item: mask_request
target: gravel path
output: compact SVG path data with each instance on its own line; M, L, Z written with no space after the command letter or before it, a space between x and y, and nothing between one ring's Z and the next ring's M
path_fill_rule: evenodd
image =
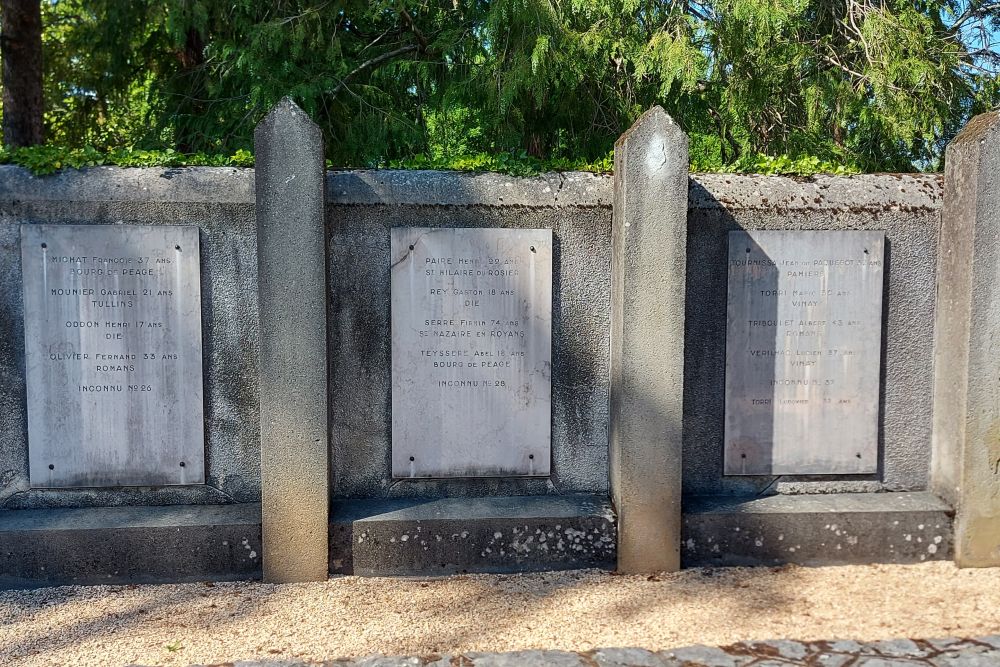
M906 637L986 636L1000 633L1000 569L959 570L946 561L907 566L884 565L813 568L696 569L648 578L587 571L510 576L474 575L428 580L343 577L320 583L285 585L234 583L145 586L72 587L0 593L0 665L182 665L250 660L318 660L374 654L410 655L550 649L584 652L607 646L637 646L657 651L697 644L720 646L779 637L806 641L845 639L868 641Z
M788 667L792 665L815 667L994 667L1000 663L1000 635L986 637L921 640L906 639L867 643L848 641L795 642L787 640L740 643L722 647L695 646L656 652L635 648L605 648L579 653L553 650L547 651L534 650L503 653L466 653L454 655L410 656L391 657L369 656L353 660L334 660L321 663L277 660L238 662L231 667Z

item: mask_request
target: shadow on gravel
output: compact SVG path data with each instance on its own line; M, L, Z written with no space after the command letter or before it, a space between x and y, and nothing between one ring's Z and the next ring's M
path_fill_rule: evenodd
M186 625L195 624L222 629L236 623L251 623L275 587L257 583L205 583L172 585L141 585L65 587L0 592L0 665L17 664L17 659L52 657L85 643L93 645L107 644L135 632L165 635L161 649L166 654L180 650L194 638ZM253 597L248 597L245 586L254 586ZM29 626L45 628L32 633L24 629ZM163 633L152 632L162 627Z
M471 589L457 606L451 598L440 599L433 592L434 581L412 583L417 587L428 587L431 592L413 600L416 623L402 623L383 629L379 652L389 655L407 654L415 644L425 645L435 652L448 653L456 647L479 645L485 632L494 638L501 637L509 643L505 650L571 648L563 633L580 627L625 630L675 619L683 611L680 607L709 594L717 617L738 619L776 613L790 601L787 591L795 589L794 568L715 569L699 568L632 579L637 582L612 595L607 594L607 578L619 575L593 571L564 572L547 575L502 575L487 578L482 575L464 575L465 587ZM432 635L421 634L421 619L432 619L436 630ZM489 626L484 628L482 616L473 611L493 606L497 613L489 613ZM525 642L522 635L529 628L536 638L535 642ZM624 633L621 644L629 644Z

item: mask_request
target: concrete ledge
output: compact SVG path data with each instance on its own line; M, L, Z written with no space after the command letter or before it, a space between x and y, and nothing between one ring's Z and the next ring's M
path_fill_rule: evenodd
M240 204L254 202L254 169L224 167L162 167L148 168L101 166L81 170L67 169L45 176L36 176L26 169L12 165L0 165L0 200L25 201L129 201L153 202Z
M682 557L684 566L743 566L791 563L806 565L858 564L879 562L902 563L952 559L952 509L933 494L926 492L872 494L856 493L812 495L779 495L752 499L725 497L685 497Z
M153 583L210 580L233 580L259 578L261 573L260 504L87 508L0 511L0 589L79 584Z
M354 170L325 172L328 205L375 205L610 208L612 204L612 177L581 172L550 173L521 178L502 174L420 170ZM730 174L692 174L689 181L689 209L698 209L842 211L923 211L940 209L943 186L940 174L878 174L847 176L792 177ZM16 165L0 165L0 199L14 202L101 201L244 204L254 204L254 169L227 167L140 168L98 167L81 170L66 169L53 175L39 177Z
M455 498L435 500L392 499L336 501L331 508L330 565L333 573L375 576L396 575L440 575L469 572L488 572L499 573L586 568L615 569L616 520L608 499L600 496L516 496L512 497Z

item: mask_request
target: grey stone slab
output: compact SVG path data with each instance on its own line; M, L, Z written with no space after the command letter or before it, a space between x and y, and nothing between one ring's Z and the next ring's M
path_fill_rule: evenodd
M776 654L782 658L790 660L799 661L805 659L810 652L808 647L800 642L791 640L768 640L770 641L755 642L750 645L756 652L767 654Z
M550 470L551 434L552 232L547 230L395 228L391 230L392 399L392 469L394 478L547 476Z
M327 172L326 198L330 204L361 206L377 205L486 206L501 208L525 207L612 208L612 176L580 172L547 173L525 178L492 173L418 170L352 170ZM820 175L809 178L731 174L693 174L690 207L694 209L737 208L767 210L827 210L839 213L864 210L882 211L889 207L910 210L937 210L941 204L941 178L935 174L867 174L847 177ZM0 200L23 201L88 201L193 202L246 204L254 202L254 172L253 168L211 167L127 168L108 166L78 170L68 169L42 178L16 165L0 165Z
M877 471L879 395L882 319L883 232L855 231L734 231L729 234L726 375L725 474L731 475L802 474L861 474Z
M972 650L959 654L947 654L935 657L927 662L937 667L994 667L1000 663L1000 651L981 650L983 651Z
M591 496L524 496L514 497L334 501L332 505L330 559L332 573L381 576L390 575L436 575L469 572L510 572L591 568L612 569L615 563L615 517L607 498Z
M0 508L108 506L119 505L211 504L259 501L259 432L257 386L257 348L246 342L258 340L256 244L252 206L247 204L116 201L0 201L0 329L13 334L0 336ZM29 480L23 304L19 231L22 224L107 225L190 225L198 229L201 260L201 306L203 361L205 455L209 463L204 485L64 488L30 488ZM89 182L85 174L79 174L66 184L86 195ZM132 179L130 196L138 199L141 186ZM226 179L209 181L221 190L227 183ZM42 194L48 180L39 178Z
M626 573L679 569L680 557L685 313L685 281L688 197L688 139L679 126L658 106L644 113L615 144L614 204L612 238L610 477L612 495L619 518L619 569Z
M950 559L952 555L952 513L949 506L932 494L925 492L872 494L829 494L806 496L774 496L744 501L725 497L685 497L683 559L685 566L802 564L821 565L880 562L905 563Z
M205 480L199 237L196 226L135 226L21 225L21 244L30 478L32 487L82 487L198 484Z
M505 653L467 653L463 655L476 667L584 667L585 663L578 654L564 651L552 650L527 650Z
M360 659L352 663L355 667L422 667L426 663L421 658L415 657L368 656Z
M289 98L283 99L255 129L260 335L261 478L265 581L277 582L322 580L327 577L329 479L327 352L326 229L324 222L324 154L321 130Z
M926 657L931 651L924 647L919 646L910 639L896 639L873 642L868 647L882 656L893 657Z
M851 664L855 659L853 655L838 654L826 652L821 652L814 654L813 659L814 663L823 667L845 667Z
M209 203L214 205L235 204L253 204L254 169L219 167L170 167L164 168L103 166L84 169L65 169L51 175L37 176L25 169L11 165L0 165L0 199L16 203L31 202L141 202L145 207L154 208L161 203Z
M831 651L842 653L860 653L864 648L864 646L858 642L853 640L834 640L836 641L826 642L826 647Z
M676 664L685 666L694 665L701 667L738 667L753 662L756 658L747 652L740 654L733 654L721 648L702 646L691 646L659 652L662 656L668 660L670 664Z
M494 173L465 173L453 171L387 170L353 170L328 173L327 181L327 199L331 204L355 206L411 206L501 208L611 208L611 176L580 172L547 173L527 178Z
M260 508L258 504L187 506L87 508L0 511L0 589L81 584L148 583L259 578L261 570Z
M1000 324L1000 176L1000 111L975 116L946 149L944 206L937 269L937 291L939 298L934 331L934 363L933 488L956 505L955 554L959 566L1000 566L1000 422L1000 357L996 349L997 328Z
M666 667L667 663L661 656L649 650L638 648L602 648L588 653L587 657L599 667Z
M920 213L939 211L941 206L942 184L940 174L864 174L851 176L815 175L811 177L780 177L762 175L721 173L717 174L691 174L690 211L760 212L773 219L774 227L779 228L794 222L788 217L806 214L814 223L802 229L839 228L853 228L849 221L855 216L878 216L879 220L895 212ZM836 223L830 219L830 213L838 217Z

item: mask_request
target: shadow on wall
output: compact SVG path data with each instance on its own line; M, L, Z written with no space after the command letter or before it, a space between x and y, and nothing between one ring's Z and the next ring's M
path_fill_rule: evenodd
M608 492L608 425L610 301L610 208L553 205L530 207L491 201L490 194L477 189L477 177L426 172L408 175L406 194L378 192L366 179L378 179L377 173L351 174L350 185L355 197L369 197L382 203L371 205L327 205L330 242L329 274L331 461L332 496L336 498L501 496L514 495L552 495ZM389 230L397 227L547 229L553 230L551 478L519 477L393 480L391 476L391 363ZM441 187L441 179L451 188L439 198L453 204L433 205L422 199L398 201L423 187ZM559 176L510 180L520 189L558 189Z
M691 179L690 187L687 252L683 450L685 495L719 495L751 497L775 493L777 483L790 483L801 492L860 491L882 490L885 461L886 364L890 300L891 254L890 238L886 237L881 317L883 330L880 351L877 470L874 474L820 475L726 475L724 462L725 442L726 345L728 323L727 272L730 232L763 229L782 230L861 229L882 230L883 226L878 216L862 211L851 211L863 221L847 226L838 222L835 210L812 210L806 207L784 210L750 211L736 210L739 217L697 180ZM763 312L755 305L763 320L778 314L773 309ZM757 424L761 432L774 433L773 424ZM747 342L748 347L763 348L763 341L752 339ZM738 387L748 380L734 377L729 381ZM752 453L768 457L772 453L768 450ZM755 254L760 246L750 246L751 254ZM783 346L774 341L773 349Z

